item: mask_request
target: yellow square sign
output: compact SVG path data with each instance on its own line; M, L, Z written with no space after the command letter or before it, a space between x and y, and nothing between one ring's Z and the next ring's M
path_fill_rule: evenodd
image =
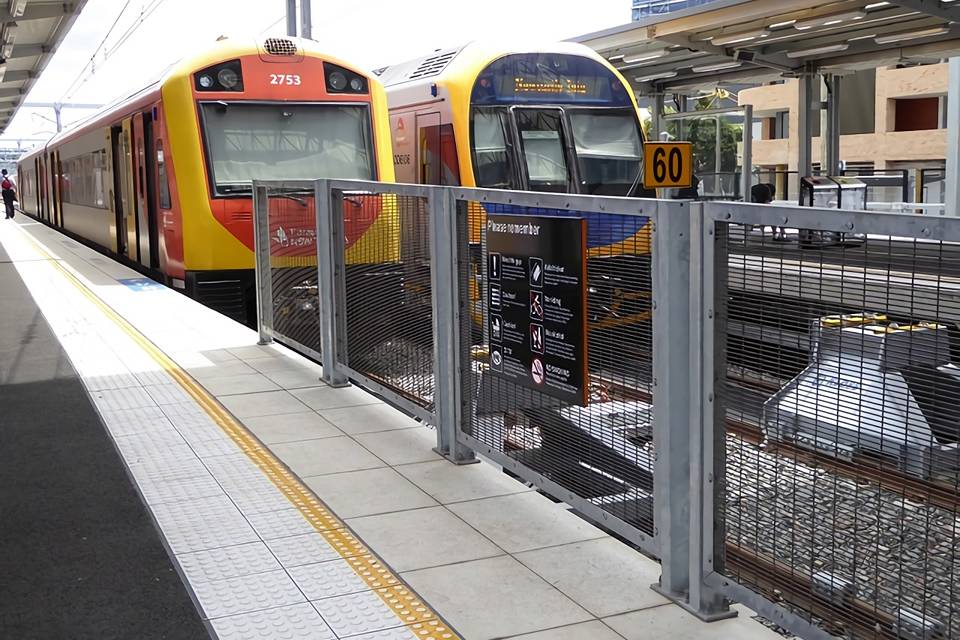
M648 188L667 188L690 187L692 183L692 142L645 142L644 147L644 186Z

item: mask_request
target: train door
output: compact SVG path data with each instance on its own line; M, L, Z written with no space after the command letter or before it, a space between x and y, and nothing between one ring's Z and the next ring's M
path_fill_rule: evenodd
M152 171L149 160L152 154L148 151L152 148L152 117L148 111L132 117L132 135L134 182L134 197L136 209L137 260L146 267L153 268L158 267L156 232L156 209L153 196Z
M62 166L59 151L55 151L52 155L51 162L52 184L52 190L53 194L52 201L52 222L56 227L63 227L62 194Z
M137 212L136 201L133 195L134 189L134 180L131 138L131 122L129 118L119 126L113 126L111 132L111 141L113 164L114 192L114 201L117 220L117 253L137 261L138 250L137 235Z
M123 132L121 127L115 125L111 130L111 150L113 185L113 193L116 235L116 252L121 255L126 255L127 249L126 214L127 208L125 199L123 195L125 189L124 184L122 137Z
M440 185L443 177L442 162L440 150L440 112L418 113L416 117L417 143L417 165L418 169L417 182L421 184Z
M46 154L41 153L38 159L39 166L38 177L38 192L40 200L40 207L38 210L38 216L42 221L47 219L48 200L49 201L47 190L48 179L47 176L47 167Z
M34 195L36 199L36 206L35 210L39 216L42 211L42 199L40 186L42 179L42 175L40 158L36 157L34 161L35 162L34 171L34 176L35 180L34 185L36 187L34 190Z

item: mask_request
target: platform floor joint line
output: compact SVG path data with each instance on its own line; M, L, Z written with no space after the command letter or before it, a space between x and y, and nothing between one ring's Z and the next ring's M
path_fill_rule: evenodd
M345 523L311 492L278 458L235 418L202 386L169 356L114 309L27 231L15 225L18 231L32 248L84 297L152 359L214 422L240 449L351 568L377 598L397 617L398 624L422 640L461 640L459 636L407 585L354 536ZM335 633L344 633L337 629L337 615L329 621Z

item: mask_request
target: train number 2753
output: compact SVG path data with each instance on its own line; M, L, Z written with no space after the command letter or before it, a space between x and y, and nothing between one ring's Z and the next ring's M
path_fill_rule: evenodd
M302 83L300 74L270 74L270 85L301 85Z

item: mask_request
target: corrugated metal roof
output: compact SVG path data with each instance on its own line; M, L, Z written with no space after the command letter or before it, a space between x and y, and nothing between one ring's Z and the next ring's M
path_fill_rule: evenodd
M639 91L694 88L721 83L759 82L811 72L842 72L891 64L934 62L960 53L960 0L829 0L715 0L704 5L646 18L640 21L575 38L600 52L619 68Z
M4 0L0 5L0 77L0 135L4 132L30 90L86 3L86 0L76 0L71 2L42 0Z

